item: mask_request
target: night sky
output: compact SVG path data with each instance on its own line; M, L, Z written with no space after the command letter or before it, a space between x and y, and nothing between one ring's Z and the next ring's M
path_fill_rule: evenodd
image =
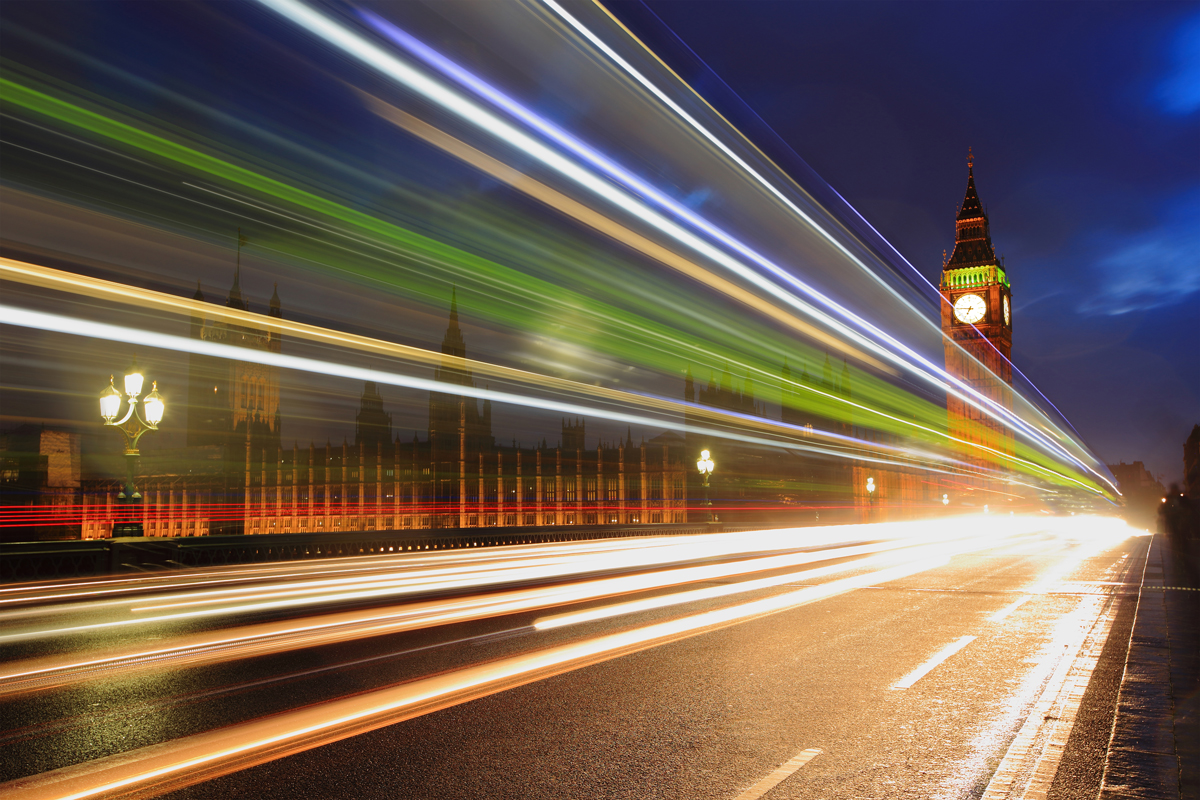
M709 83L706 95L739 97L746 107L732 110L740 123L756 114L782 141L759 138L772 155L787 146L842 195L931 281L936 282L943 251L952 249L956 206L965 192L967 148L973 148L978 189L989 213L993 240L1014 285L1014 362L1069 419L1093 450L1108 463L1142 461L1166 482L1181 479L1183 441L1200 417L1200 5L1195 3L651 2L613 7L640 37L700 83L703 79L696 57L728 86Z

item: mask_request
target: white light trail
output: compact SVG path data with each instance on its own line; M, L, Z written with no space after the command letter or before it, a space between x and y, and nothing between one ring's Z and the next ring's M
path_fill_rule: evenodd
M921 364L933 374L927 373L902 360L894 361L991 416L1002 416L1034 441L1041 441L1110 485L1115 492L1117 488L1113 482L1079 459L1000 404L931 362L899 340L814 289L736 240L704 221L703 228L770 271L803 291ZM899 301L913 311L917 319L932 326L932 321L908 303L837 239L711 132L554 0L540 0L548 7L729 158L866 274L886 289ZM960 350L986 370L984 365L960 347ZM1041 415L1047 424L1054 426L1045 415ZM980 406L980 402L990 407L990 411ZM680 213L691 214L684 208Z
M178 788L252 765L309 749L427 713L612 658L783 611L860 588L910 577L943 562L912 562L871 573L615 633L506 658L380 690L323 703L18 780L0 786L6 797L16 800L76 800L158 787Z
M686 246L762 290L816 320L864 348L961 399L965 403L1019 431L1033 443L1109 481L1053 440L1000 404L942 370L874 326L838 306L838 311L924 365L920 366L864 336L670 220L627 193L517 129L500 118L435 81L350 30L296 0L258 0L262 4L467 121L518 148L565 177Z
M435 380L380 370L239 347L220 343L0 305L5 322L12 325L189 353L212 355L236 361L254 362L295 370L434 392L442 391L445 385ZM660 418L611 409L464 385L456 390L463 395L568 415L592 416L630 424L672 428L745 443L802 450L842 458L852 457L859 460L908 466L905 461L895 461L861 451L849 452L806 443L801 440L801 428L759 420L760 427L780 428L789 433L794 429L797 438L782 436L776 439L752 435L727 428L712 428L680 421L676 418ZM1071 476L1056 472L1036 463L1010 456L1005 457L1036 472L1051 474L1061 480L1068 481L1093 494L1101 494L1099 490ZM631 406L660 404L660 398L621 392ZM869 442L856 440L854 444L875 449L893 449L886 445L880 447ZM926 452L927 458L938 458Z

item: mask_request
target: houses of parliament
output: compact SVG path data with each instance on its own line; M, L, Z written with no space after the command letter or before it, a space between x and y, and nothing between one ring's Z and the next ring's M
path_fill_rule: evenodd
M393 435L392 419L374 382L362 387L353 444L282 448L279 376L275 367L202 355L189 356L186 449L155 455L138 481L143 494L144 532L149 536L187 536L409 529L679 523L687 520L685 457L682 438L669 434L635 444L632 439L587 448L585 420L561 421L559 445L526 447L499 444L493 434L491 405L454 392L456 386L474 386L454 294L441 347L442 359L435 376L447 389L429 394L427 437L403 441ZM194 316L189 331L193 338L280 353L284 344L278 334ZM85 489L83 538L111 536L116 483ZM239 269L224 305L248 311L241 292ZM270 300L269 316L283 317L277 290ZM195 300L206 299L198 287Z
M429 393L427 435L403 442L393 434L391 418L375 383L363 385L351 443L282 447L279 379L276 367L195 354L188 361L186 449L158 454L143 465L144 531L149 537L453 528L702 522L710 512L699 501L703 491L693 463L701 449L709 449L720 466L712 482L712 496L722 522L739 523L856 521L867 517L876 501L918 508L939 502L944 487L901 465L886 468L851 458L815 458L799 450L742 448L695 434L687 413L683 433L666 432L648 441L587 444L585 420L561 420L557 446L503 445L493 432L492 406L456 392L455 387L474 386L453 292L436 377L446 390ZM973 162L969 161L967 191L957 217L954 252L943 264L940 287L947 371L991 400L1011 408L1011 286L992 246L988 220L975 188ZM807 417L795 395L800 385L851 400L850 372L826 361L796 374L785 360L780 373L782 422L801 431L819 429L849 437L878 438L848 422ZM689 368L683 383L685 403L764 417L767 405L756 398L749 376L738 381L728 370L698 386ZM976 444L1011 453L1011 433L952 394L947 400L948 430L968 451ZM278 333L195 316L189 325L192 338L281 353L285 345ZM117 483L103 480L83 488L82 538L111 536ZM224 305L247 311L238 268ZM283 318L277 286L269 302L268 316ZM206 300L198 286L194 299Z

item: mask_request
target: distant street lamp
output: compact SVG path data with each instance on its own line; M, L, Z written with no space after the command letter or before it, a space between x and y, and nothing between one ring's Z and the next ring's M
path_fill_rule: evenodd
M704 500L707 511L707 521L711 523L714 519L711 509L711 501L709 495L710 478L715 466L715 462L711 459L709 450L702 450L700 458L697 462L697 466L703 480L704 496Z
M874 480L874 478L869 476L866 483L866 490L868 494L868 516L869 518L872 514L874 503L876 487Z
M101 392L99 398L101 415L105 425L116 427L122 434L125 442L126 474L124 485L117 498L127 504L139 503L142 497L134 482L137 458L139 457L138 442L147 431L156 430L165 413L165 403L157 391L157 382L152 383L152 390L143 400L145 418L139 413L137 407L145 379L136 365L136 358L124 378L124 395L116 389L114 379L110 375L110 385ZM114 535L142 536L142 524L133 513L128 520L114 525ZM128 401L128 411L118 420L122 404Z
M945 507L949 504L949 499L948 494L944 493L942 496L942 502Z

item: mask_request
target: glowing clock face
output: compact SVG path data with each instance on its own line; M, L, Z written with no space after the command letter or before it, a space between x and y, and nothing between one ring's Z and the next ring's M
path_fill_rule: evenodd
M1003 298L1003 309L1004 321L1006 325L1011 325L1011 316L1009 300L1008 296L1006 294Z
M985 301L977 294L964 294L955 301L954 308L955 317L962 323L973 324L978 322L984 318L986 311Z

